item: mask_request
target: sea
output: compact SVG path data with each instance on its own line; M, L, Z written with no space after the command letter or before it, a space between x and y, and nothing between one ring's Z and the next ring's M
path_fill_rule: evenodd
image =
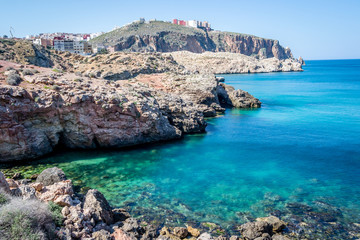
M360 221L360 60L306 61L303 72L284 72L252 74L219 75L225 78L225 83L248 92L261 100L263 106L258 109L227 109L225 113L213 118L207 119L208 125L205 133L188 135L179 140L120 150L63 151L24 165L10 167L25 169L26 174L31 174L48 167L56 166L62 168L79 190L84 192L89 188L95 188L101 191L113 206L125 208L134 216L152 223L176 225L203 223L214 223L225 230L234 231L239 224L269 215L276 215L293 223L294 233L301 222L314 223L320 232L332 225L339 224L342 228L338 232L350 232Z

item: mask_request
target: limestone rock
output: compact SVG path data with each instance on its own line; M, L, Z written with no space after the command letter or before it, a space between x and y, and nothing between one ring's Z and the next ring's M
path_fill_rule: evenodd
M61 206L69 206L73 205L73 200L71 196L74 194L73 188L71 182L71 180L62 180L64 181L57 182L51 185L43 187L37 194L38 199L39 199L46 202L51 201L55 202L56 203Z
M243 237L247 240L252 240L261 237L263 237L263 234L271 234L272 232L272 227L269 223L262 221L258 221L260 222L249 222L240 226L238 229L240 232L242 237Z
M184 66L189 72L193 73L197 72L203 74L205 73L220 74L254 73L272 72L289 71L302 71L302 64L298 60L290 58L284 59L280 59L268 56L265 58L261 55L259 60L258 58L237 53L217 52L216 53L210 52L206 52L199 54L183 51L168 53L170 55L175 59L175 61Z
M187 226L187 228L188 232L192 235L190 236L196 237L196 238L200 236L200 231L197 229L190 226Z
M35 189L32 187L24 185L21 185L19 188L21 192L22 198L25 200L31 199L35 199L36 197L35 193L36 193Z
M117 208L118 209L113 209L112 212L113 212L114 222L124 221L132 216L130 216L130 215L125 209Z
M272 236L272 240L289 240L291 239L287 237L279 234L276 234Z
M92 238L95 240L107 240L112 239L110 238L114 235L113 234L109 234L111 233L107 231L102 229L102 230L97 231L92 233ZM122 238L116 238L115 236L115 240L118 240ZM125 240L127 239L123 239L121 240Z
M258 108L261 106L261 102L256 98L255 98L250 94L247 92L240 89L233 91L229 94L230 101L231 100L233 106L237 108Z
M234 235L230 237L230 240L240 240L240 238L241 237L237 236Z
M58 182L66 179L65 173L60 169L56 167L52 167L54 168L50 168L46 169L40 173L36 180L36 182L42 183L45 186L51 185Z
M269 223L272 227L273 232L280 232L286 227L286 223L278 218L274 216L268 216L270 217L257 218L256 221L263 221Z
M3 191L7 193L10 193L10 188L8 183L5 178L4 174L1 171L0 173L0 191Z
M206 233L202 233L197 239L198 240L214 240L214 239L209 233L205 232Z
M40 192L43 188L44 187L42 183L38 182L33 184L32 183L32 187L34 187L36 191Z
M8 183L10 190L15 189L19 187L17 183L12 179L6 179L6 180Z
M188 235L188 230L186 228L182 227L175 227L173 230L174 235L180 237L182 239L187 237Z
M136 219L132 218L127 218L129 219L126 219L123 226L122 225L122 230L124 230L129 236L137 238L140 238L146 231L139 223Z
M83 211L89 211L89 212L95 220L96 222L103 221L104 223L111 224L113 223L113 213L111 208L109 204L105 198L102 193L95 189L90 189L87 193L85 197L83 209L85 210Z

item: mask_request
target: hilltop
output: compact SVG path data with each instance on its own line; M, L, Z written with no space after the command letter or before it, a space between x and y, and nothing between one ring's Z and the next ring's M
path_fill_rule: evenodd
M274 57L280 59L285 59L292 58L291 50L287 48L283 48L277 40L261 38L256 36L245 34L228 32L212 31L206 31L202 29L177 25L161 21L153 21L148 23L135 22L118 29L112 31L99 36L91 41L92 44L103 44L107 46L114 46L115 51L146 52L163 52L186 51L197 53L201 53L206 51L215 52L223 52L240 53L249 56L254 56L260 58L270 58Z

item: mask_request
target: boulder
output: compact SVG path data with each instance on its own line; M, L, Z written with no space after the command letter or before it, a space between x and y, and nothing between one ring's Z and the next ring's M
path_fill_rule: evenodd
M33 184L34 188L34 190L36 186L38 190L39 189L41 188L41 191L37 192L37 197L41 200L47 202L52 201L57 204L61 206L69 206L73 205L73 200L71 196L75 193L74 192L72 186L71 180L63 180L65 181L61 181L54 184L43 187L39 186L38 183Z
M35 189L32 187L25 185L20 185L19 189L20 189L22 197L24 200L33 199L37 198L36 197L35 193L36 193Z
M114 219L114 222L124 221L129 218L130 218L130 214L124 209L120 208L116 209L114 209L112 210Z
M272 236L272 240L291 240L289 238L280 234L277 234Z
M268 223L264 221L258 221L256 222L251 222L241 225L238 229L240 232L243 238L244 238L247 240L252 240L261 237L263 237L263 234L271 234L272 232L272 226Z
M182 239L187 237L189 233L187 229L183 227L175 227L173 230L174 235L180 237Z
M234 235L230 237L230 240L240 240L240 238L241 237L237 236Z
M12 179L6 179L6 180L8 183L10 190L18 188L18 184Z
M261 106L261 102L256 98L247 92L240 89L239 89L229 93L229 99L230 99L233 106L233 107L240 108L260 108Z
M205 232L206 233L202 233L197 239L198 240L214 240L214 239L209 233Z
M286 223L278 218L274 216L268 216L270 217L257 218L256 221L264 221L270 224L272 227L273 232L278 233L276 232L281 232L282 230L286 228Z
M115 230L111 235L112 239L117 240L134 240L137 238L133 238L130 236L125 232L121 229L117 228L119 229L115 229Z
M114 220L113 217L113 213L111 208L109 204L105 198L102 193L95 189L91 189L86 194L83 207L84 211L88 211L94 219L97 222L101 221L107 224L112 224Z
M130 218L126 219L122 228L125 232L127 232L129 236L133 237L138 238L145 233L145 230L139 223L135 218Z
M200 231L197 229L190 226L187 226L187 230L190 234L191 236L196 237L196 238L200 236Z
M36 183L32 184L32 187L34 187L36 191L40 192L43 188L44 187L43 184L38 182L39 183Z
M65 173L60 169L56 167L52 167L54 168L50 168L46 169L40 173L36 180L36 182L40 182L41 183L45 186L48 186L66 179Z
M92 239L97 240L106 240L113 239L110 237L114 236L107 231L103 229L92 233ZM121 238L114 238L115 240L119 240ZM123 240L125 240L124 238Z
M10 188L8 183L5 178L4 174L1 171L0 173L0 191L3 191L7 193L10 193Z

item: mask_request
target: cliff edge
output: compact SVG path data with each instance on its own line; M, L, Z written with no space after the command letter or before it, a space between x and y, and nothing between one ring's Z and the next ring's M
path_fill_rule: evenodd
M223 52L238 53L250 56L256 56L260 58L270 58L274 57L278 59L284 59L293 58L290 48L285 48L280 45L278 40L267 39L245 34L228 32L214 31L206 31L202 29L182 26L160 21L153 21L149 23L133 23L104 34L92 40L92 44L103 44L107 46L114 46L115 51L146 52L163 52L186 51L197 53L202 53L206 51L215 52Z

